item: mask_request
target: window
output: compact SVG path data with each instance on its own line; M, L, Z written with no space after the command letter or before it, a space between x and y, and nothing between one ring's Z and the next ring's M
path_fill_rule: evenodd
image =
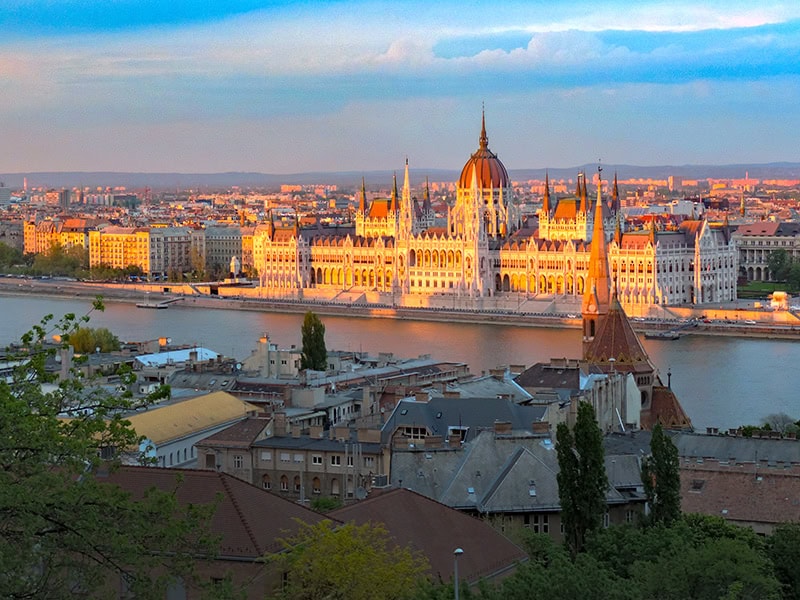
M312 483L312 490L313 494L321 494L321 482L319 478L318 477L314 477Z
M354 457L351 455L347 457L347 466L349 467L353 467L354 465Z
M532 529L534 533L549 533L549 515L545 514L525 514L523 518L523 523L524 527Z
M296 463L303 462L303 454L294 454L293 457L293 461Z
M280 479L280 488L282 492L287 492L289 489L289 481L286 475L282 475Z
M625 522L630 524L634 522L635 511L628 509L625 513Z
M294 479L294 491L299 493L301 490L301 480L299 476L295 476Z
M341 466L341 456L339 455L331 455L330 458L330 465L333 466Z
M233 460L233 464L234 468L241 469L243 466L243 456L241 455L234 455Z
M375 461L374 457L368 456L364 458L364 467L369 468L370 468L374 467Z
M608 528L610 524L610 516L608 512L605 512L603 516L603 526L604 528Z
M267 490L271 490L271 479L269 475L266 474L262 476L262 487Z
M290 453L286 452L281 452L280 455L280 461L283 462L290 462L291 458L291 457Z
M312 455L312 464L315 465L322 465L323 463L323 457L320 455Z
M261 460L264 461L271 461L272 459L272 452L270 451L262 451L261 454Z

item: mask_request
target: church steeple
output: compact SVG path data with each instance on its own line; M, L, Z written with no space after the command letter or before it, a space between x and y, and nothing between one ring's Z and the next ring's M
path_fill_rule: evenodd
M618 213L620 209L619 191L618 187L617 178L617 173L615 172L614 176L614 180L612 192L612 204L611 208L614 213Z
M605 234L603 224L603 215L601 189L598 189L598 202L596 202L589 264L589 271L585 286L582 309L583 325L583 342L584 354L594 339L601 318L608 313L610 302L610 282ZM597 185L601 187L601 175L602 169L598 168L599 180Z

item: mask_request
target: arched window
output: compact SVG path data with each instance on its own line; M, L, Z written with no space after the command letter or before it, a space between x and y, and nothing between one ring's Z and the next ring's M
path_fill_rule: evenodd
M271 490L271 479L269 475L265 473L262 477L262 487L267 490Z
M283 492L288 492L289 488L289 481L287 476L286 475L282 475L280 479L280 490Z

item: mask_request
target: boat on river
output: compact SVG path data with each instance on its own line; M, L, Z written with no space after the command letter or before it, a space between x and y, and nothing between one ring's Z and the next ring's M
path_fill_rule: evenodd
M680 333L674 330L669 330L667 331L653 331L645 332L644 336L647 339L676 340L680 338Z

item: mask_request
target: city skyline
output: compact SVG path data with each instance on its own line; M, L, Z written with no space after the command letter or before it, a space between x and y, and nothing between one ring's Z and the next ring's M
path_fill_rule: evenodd
M777 2L684 2L666 6L661 2L511 2L499 7L483 2L474 5L337 1L285 3L245 0L217 3L135 1L7 0L0 22L0 123L5 147L0 172L50 171L253 172L366 171L398 168L405 161L433 169L458 169L476 146L484 102L490 146L510 169L569 167L597 160L638 165L759 163L800 160L793 134L800 124L800 5Z

